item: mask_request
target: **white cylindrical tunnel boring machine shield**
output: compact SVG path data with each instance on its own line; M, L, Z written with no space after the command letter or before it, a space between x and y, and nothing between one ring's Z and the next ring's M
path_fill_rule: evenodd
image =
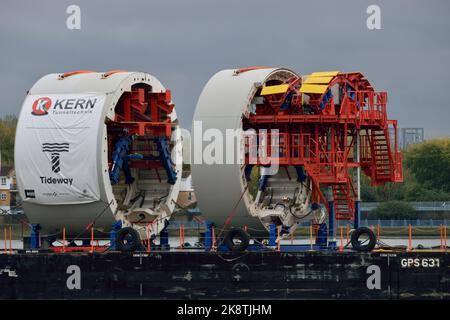
M28 92L19 117L15 145L15 165L19 190L25 212L31 223L40 225L42 234L58 234L65 227L67 238L86 231L93 222L95 230L108 232L116 221L121 221L123 226L134 226L146 238L145 226L152 226L150 232L155 235L162 230L174 210L179 191L182 166L182 147L177 118L171 99L170 91L165 89L159 80L150 74L139 72L114 71L105 73L89 72L78 72L63 74L49 74L38 80Z
M232 149L227 149L227 132L235 132L250 129L243 126L243 120L251 114L257 99L261 99L260 93L263 85L274 85L284 83L289 79L300 77L292 71L287 69L267 68L251 68L236 70L224 70L217 73L207 82L199 98L194 117L192 131L193 140L192 157L192 176L200 210L206 220L213 223L218 229L223 228L228 218L230 223L225 227L247 227L249 233L258 234L267 230L274 219L281 219L283 224L292 226L290 232L294 231L299 220L295 217L310 211L311 187L308 181L301 183L289 177L297 175L293 167L277 171L267 182L267 187L271 190L271 194L266 196L260 191L250 190L249 183L255 183L256 178L250 182L245 172L245 164L239 161L235 153L234 158L234 163L227 163L227 154ZM207 133L210 129L219 133L224 139L222 150L215 150L215 155L223 155L223 159L218 159L220 163L203 160L203 155L208 153L206 145L210 144L211 140L198 144L200 140L209 140L199 136ZM282 206L274 206L276 202L281 202L286 198L292 199L294 197L298 199L294 215L286 213ZM262 170L256 166L251 170ZM258 172L251 177L258 177ZM239 143L237 138L233 143ZM233 150L237 154L237 147ZM260 171L259 176L265 174ZM270 130L270 124L266 127Z

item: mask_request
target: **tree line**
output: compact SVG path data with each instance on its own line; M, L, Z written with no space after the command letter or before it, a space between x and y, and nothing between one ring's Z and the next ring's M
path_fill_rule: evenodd
M362 201L377 201L381 202L386 201L446 201L450 200L450 138L441 138L428 140L422 143L413 145L402 152L403 160L403 167L404 183L388 183L382 186L371 187L369 178L365 176L362 177L361 194Z
M14 164L14 147L15 133L17 122L17 117L13 115L8 115L0 118L0 141L1 159L1 163L3 167L12 167Z
M450 201L450 138L440 138L428 140L419 144L412 145L407 149L402 151L403 161L403 167L404 183L388 183L382 186L371 187L369 177L362 176L361 193L361 197L362 201L371 202L373 201L382 202L377 209L371 212L372 216L382 219L414 219L420 216L408 202L421 201Z

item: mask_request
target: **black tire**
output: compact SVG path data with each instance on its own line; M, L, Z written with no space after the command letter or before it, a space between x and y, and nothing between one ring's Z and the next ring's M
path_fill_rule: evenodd
M237 252L246 250L249 244L250 239L248 234L243 230L239 228L232 228L226 235L223 242L227 247L230 251ZM240 244L235 244L233 240L240 240Z
M126 252L133 252L137 250L141 246L140 239L139 235L137 231L130 227L126 227L121 229L117 232L116 239L116 246L119 251Z
M375 246L377 241L374 233L370 228L364 227L360 227L353 232L351 236L351 242L352 246L356 251L365 252L369 252L373 250ZM367 236L369 240L368 242L364 244L360 243L359 239L362 235L366 235Z

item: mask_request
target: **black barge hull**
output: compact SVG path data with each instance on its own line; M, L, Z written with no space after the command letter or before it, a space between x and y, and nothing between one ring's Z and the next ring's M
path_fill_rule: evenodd
M130 254L115 253L93 254L52 254L48 253L0 255L0 298L5 299L450 299L450 261L448 253L397 253L311 252L285 253L251 252L243 254L220 254L184 251L186 252L173 252Z

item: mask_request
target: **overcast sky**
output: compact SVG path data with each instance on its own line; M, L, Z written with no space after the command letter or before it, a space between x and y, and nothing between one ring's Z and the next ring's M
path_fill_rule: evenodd
M93 1L40 1L2 0L0 6L0 85L1 95L0 116L7 114L18 114L26 91L42 76L48 73L86 69L101 70L120 69L149 72L161 80L166 87L171 88L182 126L190 128L196 101L206 81L220 69L259 65L287 67L301 74L322 70L362 71L378 90L388 90L390 117L399 120L399 127L425 127L426 137L450 135L450 113L448 80L450 72L450 1L375 0L319 1L208 0L116 1L97 0ZM73 3L81 7L81 30L67 30L66 25L66 8ZM381 30L369 30L366 26L366 9L371 3L381 6Z

